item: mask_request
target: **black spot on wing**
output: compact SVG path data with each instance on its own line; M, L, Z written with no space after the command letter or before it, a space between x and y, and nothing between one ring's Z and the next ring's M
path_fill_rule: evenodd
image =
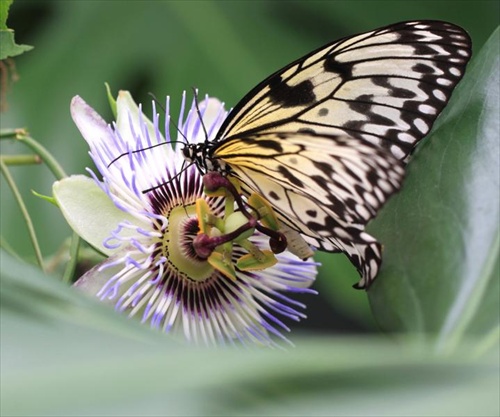
M316 131L314 129L310 128L301 128L297 130L297 133L314 134L316 134Z
M271 149L277 152L278 153L283 153L283 149L279 142L272 140L260 140L256 142L259 144L257 145L262 148Z
M412 99L416 97L416 93L411 90L403 88L393 87L390 90L390 95L395 98Z
M271 80L269 87L270 88L269 97L271 101L284 107L293 107L307 105L315 102L316 98L313 89L313 85L308 79L294 86L290 86L279 77Z
M432 66L420 63L416 64L412 67L412 69L413 71L424 74L432 74L436 71L435 70Z
M327 178L331 177L332 173L332 168L330 164L324 162L312 161L315 167L325 174L325 175Z
M268 195L270 195L268 196L274 200L279 201L280 199L278 195L273 191L270 191Z
M325 177L318 175L313 175L309 178L313 181L321 188L325 190L328 190L328 182Z
M308 228L314 232L321 232L327 230L332 232L334 228L341 227L341 225L332 217L327 217L324 219L324 223L325 224L312 221L307 222L306 224Z
M359 182L361 182L364 180L360 176L347 165L346 166L345 163L343 168L346 174L353 179Z
M364 114L371 110L372 103L373 97L372 95L361 95L363 96L358 96L355 101L348 102L349 108L358 113L363 114Z
M354 187L354 188L356 192L359 196L363 196L366 190L367 189L363 186L359 184L355 184ZM349 208L354 209L356 208L356 201L353 200L352 203L353 204L352 206L348 204L347 204Z
M353 67L353 63L342 63L337 61L335 55L330 55L325 59L324 63L324 67L325 71L337 74L344 80L351 79L353 78L352 71Z
M377 184L379 179L379 174L373 169L369 169L366 174L366 177L368 181L372 184Z
M398 98L404 98L409 99L416 97L416 93L408 89L401 88L395 87L391 84L388 77L384 76L375 77L375 75L372 79L373 84L386 88L387 88L390 96Z
M317 216L317 211L312 209L308 209L310 210L306 210L306 214L311 217L314 218L318 217Z
M430 46L425 45L427 44L421 43L417 43L413 45L415 55L420 56L436 56L440 55L440 52Z
M298 187L303 188L303 183L288 170L285 166L279 164L278 168L278 172L289 181L293 184Z
M349 107L354 111L369 118L361 123L367 123L388 126L393 126L395 125L394 121L384 116L374 112L372 108L373 105L378 105L377 103L373 103L365 102L363 97L359 96L355 101L348 102ZM362 126L357 125L362 121L350 121L343 125L345 127L349 127L354 130L361 130ZM355 123L352 127L348 125L353 122Z
M351 190L347 187L341 182L336 180L332 180L332 184L337 188L340 190L345 191L343 192L349 193L350 191Z

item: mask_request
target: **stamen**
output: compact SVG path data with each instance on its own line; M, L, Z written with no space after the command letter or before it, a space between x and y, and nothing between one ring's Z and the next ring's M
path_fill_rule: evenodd
M220 173L215 171L207 172L203 177L203 182L207 192L211 192L214 193L221 188L227 190L233 197L240 210L249 220L254 218L247 210L243 201L235 186L224 176ZM257 222L254 227L262 233L270 237L269 243L272 251L276 254L283 252L287 246L287 240L283 233L271 229ZM254 209L258 215L259 211Z
M204 234L198 234L193 241L193 245L198 256L203 259L207 259L210 255L215 249L217 247L225 243L230 242L236 239L240 236L245 232L255 227L257 223L255 219L250 218L248 222L240 227L234 231L220 236L211 237Z

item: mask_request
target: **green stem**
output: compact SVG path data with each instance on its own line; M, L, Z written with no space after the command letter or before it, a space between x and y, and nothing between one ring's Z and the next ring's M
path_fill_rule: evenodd
M78 255L80 244L80 239L78 235L74 231L72 236L69 254L69 259L67 264L63 276L62 281L66 283L70 283L75 271L78 259Z
M4 163L8 166L17 165L15 166L24 165L29 165L40 164L42 160L38 155L1 155L0 157Z
M30 137L26 129L2 129L0 132L0 139L15 139L21 141L32 150L35 154L33 158L42 160L48 167L56 178L60 180L68 176L62 167L47 149L34 139ZM3 162L5 159L2 158L2 170L9 183L25 217L33 244L39 265L44 270L42 257L31 220L13 180L6 166ZM75 233L73 233L70 247L69 260L67 264L62 278L63 282L70 282L75 270L78 258L78 252L80 244L80 237ZM22 160L21 156L17 156L18 164ZM9 156L5 158L17 158Z
M68 176L67 175L62 167L48 150L38 142L26 134L20 135L17 138L23 142L41 158L49 168L55 177L60 180ZM80 245L80 237L75 233L72 234L68 263L66 265L62 280L63 282L70 283L74 274L78 259L78 253Z
M0 158L0 169L8 184L11 189L14 196L21 210L21 212L25 219L29 234L34 250L37 261L43 272L44 269L43 259L36 235L33 224L23 200L15 183L7 167L4 162Z
M29 136L25 134L19 134L16 138L24 143L39 156L48 167L56 178L56 179L60 180L66 177L67 175L62 167L47 149L38 142Z
M14 129L8 128L10 129L0 129L0 139L17 139L22 135L26 135L28 134L26 129L22 128L18 128Z

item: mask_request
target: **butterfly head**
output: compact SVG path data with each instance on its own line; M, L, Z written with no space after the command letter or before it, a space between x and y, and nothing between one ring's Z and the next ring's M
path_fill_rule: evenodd
M187 144L183 147L182 152L184 157L187 162L191 164L195 164L202 172L215 171L219 171L219 166L210 156L210 145L204 142L202 143L197 143Z

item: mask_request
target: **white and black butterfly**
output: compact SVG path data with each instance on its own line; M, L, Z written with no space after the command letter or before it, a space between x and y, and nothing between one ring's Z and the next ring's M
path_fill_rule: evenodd
M257 192L269 201L285 226L298 231L308 243L324 251L345 253L361 274L361 281L354 287L367 288L375 277L381 264L381 245L363 230L367 222L375 216L387 199L401 187L404 171L404 162L415 146L430 130L435 120L448 101L454 88L462 77L471 54L471 40L464 30L452 24L439 21L412 21L398 23L331 43L286 66L266 79L249 92L230 113L213 141L185 146L183 151L187 160L196 164L202 172L217 171L240 180L245 193Z

